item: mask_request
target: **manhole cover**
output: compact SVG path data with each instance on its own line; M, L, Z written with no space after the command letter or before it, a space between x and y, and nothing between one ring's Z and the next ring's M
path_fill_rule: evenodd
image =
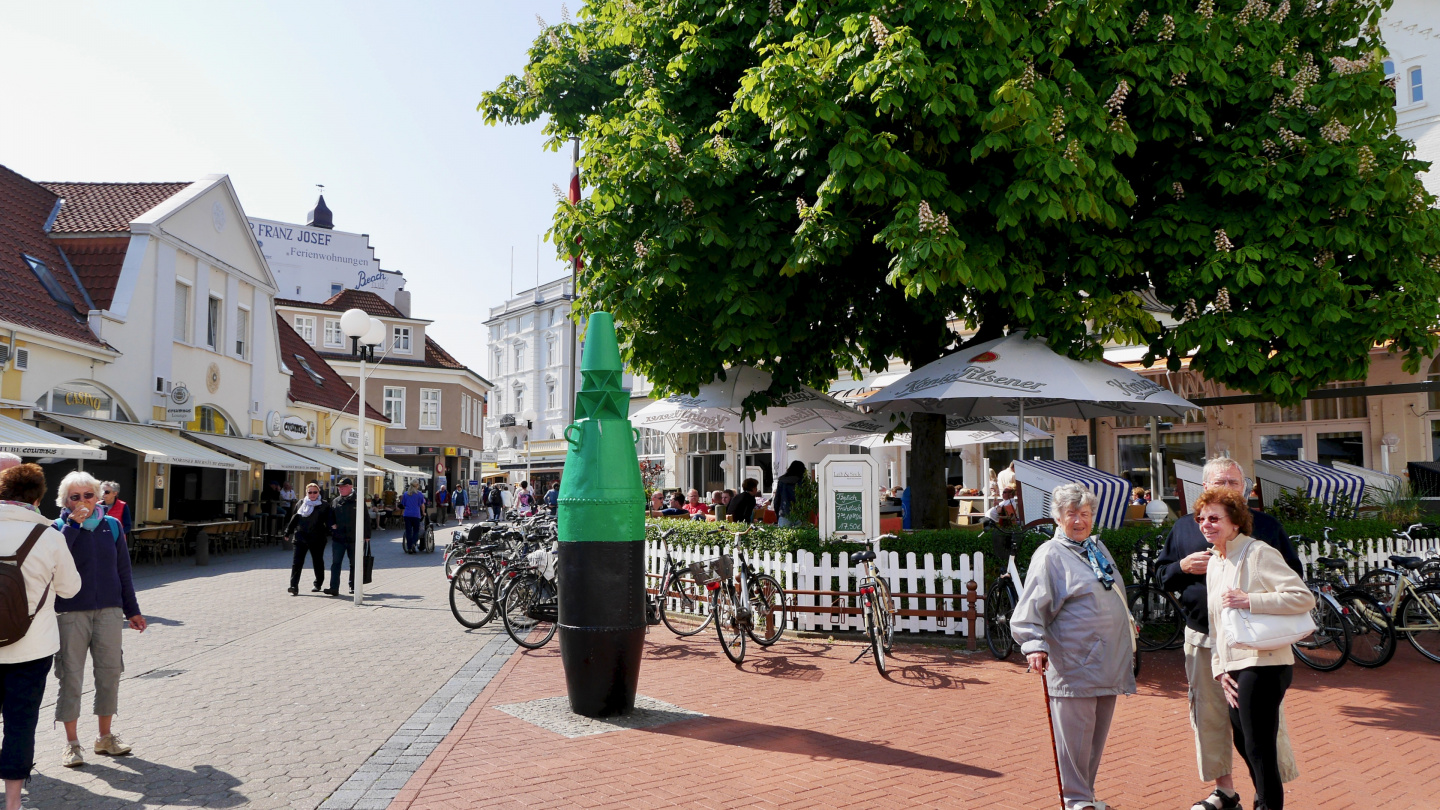
M174 677L183 673L187 670L171 669L161 669L152 671L136 676L138 679L157 679Z
M642 695L637 695L635 709L630 715L600 719L588 718L572 713L567 696L538 699L523 703L495 706L501 711L545 729L570 738L587 736L625 729L641 729L706 716Z

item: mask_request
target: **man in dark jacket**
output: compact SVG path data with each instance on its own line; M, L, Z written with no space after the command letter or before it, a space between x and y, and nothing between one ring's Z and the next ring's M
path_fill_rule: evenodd
M759 483L756 479L748 478L742 482L742 492L733 499L727 507L726 515L731 521L752 523L756 506Z
M358 509L353 487L352 478L342 478L338 485L339 495L332 503L335 529L331 541L331 551L330 586L324 592L331 596L339 596L339 581L343 558L348 556L350 560L349 592L354 594L356 561L354 557L355 532ZM368 555L368 545L371 534L371 525L367 515L364 524L365 551Z
M1206 572L1210 558L1210 546L1201 533L1193 514L1187 514L1173 524L1158 562L1162 587L1178 594L1186 624L1184 649L1189 690L1190 713L1201 779L1217 785L1212 794L1191 807L1203 810L1232 810L1240 805L1231 774L1233 749L1228 707L1222 688L1212 675L1210 664L1213 641L1209 633ZM1253 537L1279 550L1289 566L1303 577L1303 567L1292 543L1279 522L1270 515L1252 509ZM1242 467L1232 459L1219 457L1209 461L1202 470L1205 489L1230 489L1243 497L1245 480Z

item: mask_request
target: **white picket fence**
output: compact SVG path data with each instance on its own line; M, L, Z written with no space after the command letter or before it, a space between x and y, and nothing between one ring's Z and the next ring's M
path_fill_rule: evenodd
M918 560L914 552L906 553L903 560L898 552L881 551L876 559L877 567L893 593L925 593L925 597L897 598L900 608L933 611L966 610L966 583L973 578L977 584L977 595L984 596L984 556L977 552L971 557L941 554L938 567L931 553ZM854 591L864 571L859 565L851 565L846 552L814 554L804 550L789 553L745 552L755 570L774 576L790 596L790 604L805 607L858 606L852 597L836 597L794 593L798 591ZM864 630L863 616L856 614L802 611L790 611L787 629L806 631ZM897 616L896 631L912 633L928 632L967 636L966 621L941 616ZM727 555L738 561L729 547L706 546L687 549L670 548L670 555L683 566ZM649 589L659 588L660 576L666 571L665 552L658 541L646 539L646 567ZM983 615L983 600L976 600L975 611ZM977 620L979 637L983 637L983 620ZM679 604L668 604L667 610L679 610ZM708 611L708 605L701 605L700 616Z
M1348 575L1353 582L1370 570L1377 568L1395 568L1388 558L1392 555L1425 557L1436 553L1440 539L1416 539L1408 549L1404 540L1389 537L1379 539L1346 541L1344 545L1359 553L1358 559L1330 544L1320 541L1297 545L1297 552L1305 566L1307 576L1314 576L1321 573L1315 563L1317 557L1324 556L1342 559L1349 561Z

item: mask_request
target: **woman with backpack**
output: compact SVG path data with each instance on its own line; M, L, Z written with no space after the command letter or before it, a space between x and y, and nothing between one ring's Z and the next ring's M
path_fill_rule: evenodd
M5 780L6 810L20 809L22 786L33 770L35 733L47 677L61 642L55 611L55 598L76 596L82 583L63 535L49 526L51 522L37 510L47 488L42 467L26 463L0 472L0 558L15 565L0 565L0 634L12 640L0 647L0 685L5 696L3 711L3 742L0 746L0 777Z
M60 683L55 718L64 725L67 737L61 763L70 768L85 764L77 730L86 658L92 658L95 692L93 710L98 719L99 737L93 745L94 753L118 756L128 754L132 749L111 732L111 722L118 709L118 687L123 670L122 631L126 625L143 633L147 623L141 614L132 581L129 554L122 527L113 517L105 517L100 509L101 483L88 473L73 471L60 481L56 503L62 510L54 525L62 533L83 582L78 593L68 598L57 598L55 607L60 634L60 650L55 660L55 674Z

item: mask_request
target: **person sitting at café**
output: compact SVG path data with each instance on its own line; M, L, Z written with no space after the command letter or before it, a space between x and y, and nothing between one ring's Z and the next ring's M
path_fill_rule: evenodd
M650 516L658 516L665 508L664 493L658 490L652 493L649 506Z
M1008 488L1002 491L1002 499L992 506L986 513L986 519L989 523L1000 526L1010 526L1015 524L1018 519L1016 492L1013 488Z
M742 492L730 500L725 514L728 520L739 522L752 522L757 503L757 498L759 483L755 478L746 478L742 483Z
M1148 501L1145 495L1145 491L1143 487L1134 487L1131 496L1129 504L1133 506L1144 506Z
M690 489L687 500L684 505L685 511L694 518L702 518L710 513L709 509L700 499L700 495L698 489Z
M684 498L677 491L670 496L667 507L661 511L661 515L667 517L689 517L690 513L686 511Z

